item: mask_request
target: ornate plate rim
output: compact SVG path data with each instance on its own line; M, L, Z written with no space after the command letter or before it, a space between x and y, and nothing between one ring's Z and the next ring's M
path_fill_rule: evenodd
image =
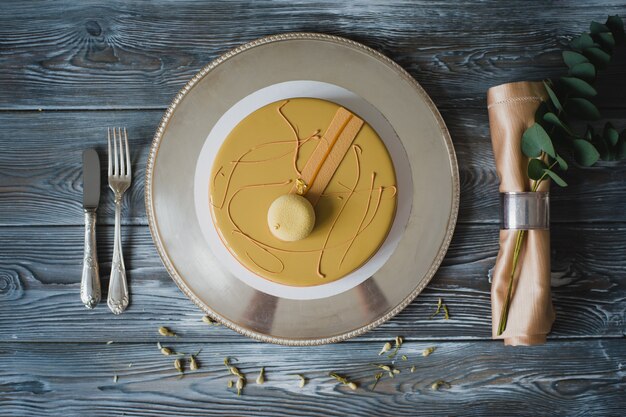
M263 37L246 43L223 54L206 65L188 81L176 95L162 117L153 139L147 160L145 178L145 203L149 229L158 254L169 275L181 291L204 312L223 325L243 335L262 342L292 346L312 346L340 342L363 334L390 320L415 299L429 283L440 266L452 240L457 220L460 201L460 184L457 159L449 132L439 111L429 96L417 81L405 70L394 61L379 52L360 43L339 36L307 32L291 32ZM189 91L206 75L218 65L236 55L245 51L265 44L288 40L318 40L331 42L355 48L385 63L415 89L433 114L442 133L451 166L453 193L451 210L444 239L430 268L418 286L391 310L371 323L341 334L327 337L308 339L275 337L247 329L220 316L194 294L189 289L172 264L158 234L153 206L152 191L152 180L155 161L166 128L177 106Z

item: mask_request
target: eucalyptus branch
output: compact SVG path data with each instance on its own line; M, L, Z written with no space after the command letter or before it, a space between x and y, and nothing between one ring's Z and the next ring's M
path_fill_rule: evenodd
M562 51L563 60L568 69L568 73L557 80L544 80L544 86L549 98L538 107L535 116L535 122L523 134L521 143L522 151L529 159L527 172L530 179L534 181L531 191L536 191L543 180L551 180L562 188L568 185L554 169L558 167L561 171L565 171L570 167L562 155L573 155L575 162L584 167L592 166L600 159L611 161L626 158L626 129L619 133L610 122L606 123L601 133L595 131L592 125L588 123L585 132L578 132L571 127L570 121L580 120L593 121L601 119L601 114L591 99L598 94L594 86L598 70L606 68L611 59L615 47L623 44L625 39L624 24L621 17L610 15L605 23L591 22L589 33L584 33L572 39L569 45L571 50ZM514 278L518 263L522 245L526 234L524 230L518 230L516 238L512 269L509 278L506 297L501 311L497 334L501 335L506 328L513 289Z

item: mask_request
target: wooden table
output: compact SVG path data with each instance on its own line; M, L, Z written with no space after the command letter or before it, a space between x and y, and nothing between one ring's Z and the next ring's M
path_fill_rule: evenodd
M463 5L445 1L247 1L213 2L203 1L29 1L3 1L0 22L0 410L1 416L236 415L519 415L617 416L626 414L626 322L626 163L602 163L591 169L573 168L567 173L568 189L554 189L552 235L553 285L557 319L547 345L528 348L507 348L491 339L488 270L493 266L498 247L498 181L493 165L485 98L487 88L500 83L558 75L563 71L560 52L570 37L610 14L626 15L624 0L550 3L507 1ZM259 36L290 31L316 31L344 36L366 44L393 58L421 83L439 107L450 130L459 160L462 190L459 222L448 256L427 289L399 316L372 332L343 344L306 348L290 348L257 343L222 327L209 327L200 321L202 314L174 285L161 263L151 241L145 216L143 179L148 149L156 127L171 98L202 66L224 52ZM106 126L127 126L132 142L135 179L124 205L124 246L133 302L125 314L114 317L103 302L92 312L80 305L79 294L83 242L81 151L96 146L104 162ZM620 129L626 128L626 60L622 55L601 78L599 103ZM170 359L157 351L157 328L164 324L182 335L169 345L187 353L200 350L201 369L180 379ZM103 278L109 274L113 237L113 198L103 180L103 194L98 217L98 246ZM404 335L402 373L393 379L385 378L371 392L379 348L397 335ZM238 358L238 366L249 375L249 384L240 398L225 386L229 378L221 361L226 355ZM355 392L334 383L326 375L330 370L343 373L361 384ZM429 319L440 296L449 304L451 320ZM265 366L268 381L262 387L253 383L260 366ZM445 379L452 387L433 392L431 383ZM304 389L298 388L298 372L310 379ZM425 359L420 352L431 345L438 349Z

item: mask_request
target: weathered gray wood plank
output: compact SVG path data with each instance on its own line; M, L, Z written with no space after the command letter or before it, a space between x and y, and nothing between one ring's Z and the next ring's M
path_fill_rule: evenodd
M571 36L587 29L591 20L604 20L608 14L626 14L623 0L589 1L582 4L502 1L477 4L439 1L287 1L162 1L138 2L110 1L105 4L95 1L33 1L26 3L16 0L3 3L0 27L0 109L72 108L145 108L164 107L189 78L205 64L230 49L261 36L282 32L313 31L346 36L379 50L394 59L420 81L441 107L484 107L486 89L493 85L523 79L539 79L562 73L560 50ZM625 84L623 63L604 77L609 88L603 89L604 105L623 106L622 88Z
M126 125L130 133L134 180L132 187L125 198L123 219L126 224L146 224L144 197L144 177L146 160L153 134L162 115L162 111L123 111L45 112L0 112L2 147L0 154L0 225L79 225L83 221L82 208L82 170L81 153L84 148L95 147L100 151L102 170L102 191L99 224L112 224L114 219L113 195L106 184L106 126ZM495 172L486 111L477 109L465 110L451 109L443 112L454 142L460 166L461 186L461 204L459 221L472 223L497 222L498 194L498 179ZM552 202L552 217L554 222L626 222L626 211L614 209L626 205L626 189L623 182L626 177L626 162L601 163L596 167L586 169L573 167L564 175L571 186L564 190L554 188ZM612 112L616 126L626 128L626 119L621 112Z
M124 250L132 298L130 308L121 316L112 316L104 302L92 311L86 310L79 301L79 283L82 257L83 231L81 227L0 227L0 318L0 340L5 341L148 341L153 339L158 326L167 324L191 340L225 340L240 342L249 340L224 327L208 327L200 321L202 315L199 309L180 292L162 267L145 226L125 227ZM558 317L551 337L622 337L626 332L624 312L626 308L626 278L621 254L626 250L626 227L611 225L556 225L552 232L554 301ZM490 339L490 304L487 271L493 265L497 251L497 225L459 225L442 267L425 291L403 312L388 323L357 340L379 340L394 337L399 334L413 340L452 339ZM110 267L112 244L112 226L99 227L98 241L102 275L106 278ZM429 319L434 311L438 297L443 297L450 308L452 320Z
M3 415L23 417L45 415L82 416L140 415L151 416L178 415L342 416L349 415L452 415L459 416L528 415L532 405L532 415L585 416L619 416L626 412L623 396L626 380L623 364L626 359L626 344L621 340L590 340L586 341L553 341L541 347L511 349L494 342L406 343L401 350L410 360L395 362L401 373L392 379L386 376L371 390L377 370L370 363L389 363L377 355L381 343L342 344L310 348L286 348L256 343L224 344L177 343L179 351L202 351L199 356L201 368L180 378L172 366L173 359L161 355L154 344L52 344L0 343L0 403ZM225 355L238 358L237 366L248 376L248 384L241 396L226 388L227 380L232 379L221 361ZM340 372L360 384L354 392L326 376L331 371ZM254 383L261 365L266 367L266 383L261 386ZM431 383L441 379L451 384L450 389L432 390ZM436 345L436 352L425 358L421 356L422 349ZM309 379L305 388L298 388L298 372ZM410 374L409 369L414 363L417 372Z

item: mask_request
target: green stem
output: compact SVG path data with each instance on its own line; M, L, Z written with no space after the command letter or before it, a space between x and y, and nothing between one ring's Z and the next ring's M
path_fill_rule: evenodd
M526 235L526 230L518 230L516 238L516 242L513 254L513 262L511 274L510 274L508 283L507 292L501 312L499 322L497 335L500 336L505 331L507 324L511 300L515 273L516 271L523 242ZM532 191L536 192L541 182L545 180L547 176L545 172L537 181L535 181L532 187ZM556 161L547 169L551 169L556 165Z

